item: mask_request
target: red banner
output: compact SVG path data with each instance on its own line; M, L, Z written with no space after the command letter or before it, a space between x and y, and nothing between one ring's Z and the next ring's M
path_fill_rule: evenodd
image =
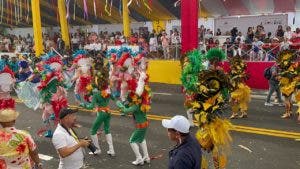
M246 62L247 66L247 72L249 75L249 79L246 83L253 89L268 89L269 87L268 82L264 77L264 70L269 67L273 66L276 63L274 62ZM223 65L224 70L227 72L229 71L229 64L228 62L224 62Z
M198 0L181 0L181 26L182 46L182 54L186 54L185 53L194 49L197 49L198 45Z

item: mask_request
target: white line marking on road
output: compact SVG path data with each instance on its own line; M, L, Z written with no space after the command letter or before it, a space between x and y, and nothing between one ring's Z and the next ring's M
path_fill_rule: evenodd
M157 92L153 92L153 94L158 95L162 95L171 96L173 94L169 93L163 93Z
M262 100L266 100L267 96L268 95L262 96L264 95L251 95L251 98L256 99ZM295 104L294 102L293 106L297 106L296 102ZM283 97L282 98L284 101ZM275 104L276 104L276 103L272 103ZM279 103L277 103L277 104L278 104Z
M48 161L52 159L54 158L51 156L46 155L42 154L38 154L40 159L47 161Z
M248 148L242 145L237 145L240 147L245 150L246 150L251 153L253 153L251 152L253 151Z
M252 94L251 97L251 98L258 99L266 99L267 97L267 95L256 95Z

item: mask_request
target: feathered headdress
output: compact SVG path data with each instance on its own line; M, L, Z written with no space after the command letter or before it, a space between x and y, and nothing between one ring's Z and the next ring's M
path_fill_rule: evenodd
M2 91L5 92L9 92L11 90L11 86L13 82L14 76L14 75L13 71L6 66L4 61L2 60L0 60L0 86ZM7 109L15 109L15 100L11 98L9 99L0 99L0 111Z
M243 81L248 79L248 76L246 72L247 65L246 64L241 57L237 55L238 56L235 56L230 59L229 58L230 66L230 74L229 72L231 80L236 81Z
M20 60L22 61L19 61L19 66L24 69L28 68L29 66L29 65L28 61L24 60Z
M278 57L276 61L278 65L279 65L281 69L287 69L290 65L291 67L292 62L296 59L296 56L295 51L291 50L285 50L281 51L278 55Z
M209 50L206 55L206 58L209 62L214 63L224 61L222 60L226 59L226 56L224 52L224 51L218 48L213 48Z
M204 69L204 66L202 65L203 59L204 56L197 50L195 50L188 53L185 61L184 62L183 69L181 77L181 80L183 85L188 92L196 92L197 90L197 84L199 80L198 77L200 71Z

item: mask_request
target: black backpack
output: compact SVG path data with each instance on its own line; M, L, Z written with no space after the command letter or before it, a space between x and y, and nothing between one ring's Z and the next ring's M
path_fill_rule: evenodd
M273 67L269 67L265 69L264 72L264 76L267 80L271 80L270 79L272 75L271 68Z

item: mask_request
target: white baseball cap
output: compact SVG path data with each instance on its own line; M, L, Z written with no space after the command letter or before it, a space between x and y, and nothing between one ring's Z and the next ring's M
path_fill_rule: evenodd
M186 117L179 115L177 115L175 116L169 120L165 119L162 120L162 126L169 129L175 129L175 130L180 132L181 133L189 133L190 124Z

